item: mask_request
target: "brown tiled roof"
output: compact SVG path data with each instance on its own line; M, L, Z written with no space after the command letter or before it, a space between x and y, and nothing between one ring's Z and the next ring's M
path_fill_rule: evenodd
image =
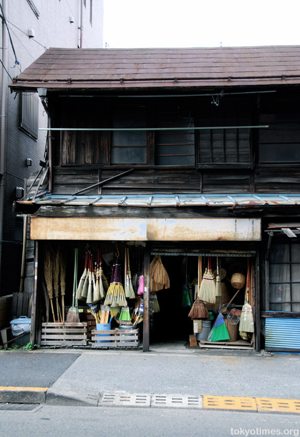
M261 46L254 47L185 48L131 49L84 49L50 48L14 80L13 88L31 88L44 87L56 89L93 89L172 88L246 86L300 84L300 46Z

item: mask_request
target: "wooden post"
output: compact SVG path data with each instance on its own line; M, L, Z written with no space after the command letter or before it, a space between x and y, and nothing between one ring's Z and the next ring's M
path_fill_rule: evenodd
M150 338L150 334L149 311L149 304L150 282L150 249L148 244L145 249L144 258L144 285L145 283L144 291L144 295L143 300L144 304L143 327L143 352L149 352Z
M255 293L256 297L255 308L255 323L256 337L255 348L257 352L259 352L261 348L261 301L260 280L261 275L260 272L260 260L261 258L260 249L257 253L255 263L255 269L256 273L255 278L255 288L256 292Z
M37 287L38 279L38 251L39 247L37 241L34 242L35 247L34 264L34 283L32 296L32 300L31 321L31 326L30 341L32 345L36 344L37 334L36 335L37 327L37 291L38 285Z

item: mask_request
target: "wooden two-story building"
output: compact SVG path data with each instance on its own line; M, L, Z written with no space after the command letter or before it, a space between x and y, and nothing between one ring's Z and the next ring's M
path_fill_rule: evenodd
M300 350L300 217L300 46L240 47L166 49L50 49L13 81L12 92L38 92L49 117L48 138L43 166L39 176L29 184L26 197L18 204L18 211L30 215L30 236L36 243L36 285L33 291L33 333L38 336L40 322L45 319L43 304L43 257L48 244L61 248L66 260L67 275L66 302L71 303L74 249L79 248L79 272L83 269L83 253L87 247L100 251L108 265L117 251L122 259L125 246L130 250L132 274L145 274L143 347L147 351L152 341L185 340L194 330L187 316L188 310L182 300L183 285L197 283L200 259L204 271L209 259L214 271L219 264L223 274L224 294L222 303L227 304L234 293L230 280L234 273L246 274L250 264L250 296L255 328L254 336L248 338L249 348L274 350ZM170 278L170 289L157 293L161 313L152 314L149 269L153 256L160 256ZM244 304L244 291L233 301L238 309Z

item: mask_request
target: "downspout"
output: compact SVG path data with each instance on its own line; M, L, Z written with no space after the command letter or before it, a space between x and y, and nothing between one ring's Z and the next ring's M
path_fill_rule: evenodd
M83 0L80 0L80 17L79 34L79 48L82 48L83 40Z
M1 76L2 80L1 87L1 93L0 98L1 102L0 125L0 288L2 283L2 262L3 240L3 232L4 210L4 200L6 180L6 156L7 118L7 98L8 82L7 78L8 62L7 33L7 31L4 20L7 15L7 5L6 0L2 0L2 8L3 12L2 25L2 72Z

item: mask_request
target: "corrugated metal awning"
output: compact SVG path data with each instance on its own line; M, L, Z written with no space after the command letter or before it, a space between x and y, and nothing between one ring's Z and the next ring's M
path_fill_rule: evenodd
M170 207L191 207L195 206L204 207L245 207L278 206L293 206L300 205L300 194L253 194L180 194L176 195L156 194L151 195L147 194L113 195L96 195L92 196L78 195L58 195L48 194L34 199L20 200L17 204L24 205L28 204L56 206L60 205L79 206L110 207L137 207L141 208Z

